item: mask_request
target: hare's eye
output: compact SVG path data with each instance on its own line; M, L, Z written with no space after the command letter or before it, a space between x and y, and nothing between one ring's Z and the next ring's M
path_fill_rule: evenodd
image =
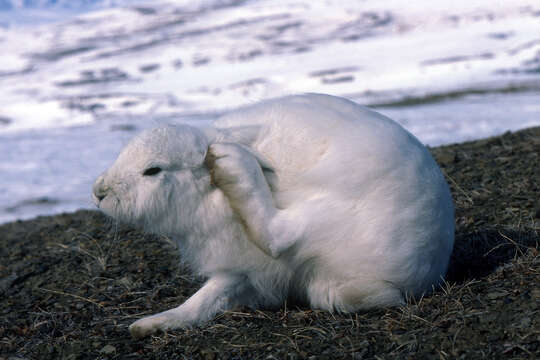
M157 167L151 167L147 169L146 169L143 174L145 176L152 176L157 174L161 172L162 170L161 168Z

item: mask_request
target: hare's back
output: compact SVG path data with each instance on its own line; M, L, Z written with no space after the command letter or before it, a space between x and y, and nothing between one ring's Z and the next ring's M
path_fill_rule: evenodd
M305 94L276 99L249 106L224 116L215 122L215 127L233 129L252 128L251 136L241 138L243 142L268 162L279 175L282 187L292 183L302 183L299 178L305 175L315 181L322 175L324 183L328 184L327 176L346 173L350 176L342 178L355 182L355 187L369 171L371 178L379 172L384 173L390 168L395 169L405 162L423 161L426 156L425 148L414 137L393 121L377 113L343 98L318 94Z

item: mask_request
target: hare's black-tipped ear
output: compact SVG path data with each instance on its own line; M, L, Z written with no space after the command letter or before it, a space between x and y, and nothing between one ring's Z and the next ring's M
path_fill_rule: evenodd
M203 166L206 167L210 174L210 182L211 186L217 186L214 179L214 171L215 163L217 158L213 152L211 150L211 146L210 144L206 150L205 158L204 159Z
M207 147L206 152L204 159L204 166L206 166L209 170L213 169L215 164L216 158L214 154L212 153L210 145Z

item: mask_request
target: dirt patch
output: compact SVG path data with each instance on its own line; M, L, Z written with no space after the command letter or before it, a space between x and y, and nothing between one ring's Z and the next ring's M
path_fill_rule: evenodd
M256 311L245 309L226 313L198 328L174 331L138 341L130 338L126 326L140 317L177 306L200 287L201 281L179 265L179 256L169 239L149 235L112 223L96 211L85 211L0 225L0 359L13 356L30 359L301 359L347 358L352 359L407 359L436 358L535 359L540 355L539 335L540 266L538 224L540 220L540 169L540 127L485 140L431 149L449 180L456 205L456 244L446 284L429 297L413 300L405 307L341 315L301 308L288 304L275 311Z

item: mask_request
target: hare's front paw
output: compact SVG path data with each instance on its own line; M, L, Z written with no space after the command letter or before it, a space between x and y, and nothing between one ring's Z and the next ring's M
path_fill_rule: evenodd
M191 323L175 309L170 310L140 319L129 326L129 330L132 336L137 339L145 337L160 331L172 330L173 329L189 327Z
M157 332L167 330L168 328L167 324L168 320L167 316L162 315L158 314L159 315L149 316L138 320L129 326L129 330L133 338L138 339L148 336Z
M225 143L211 144L207 157L207 161L211 170L212 180L216 186L220 187L224 191L231 197L241 199L250 194L259 186L259 183L265 180L259 165L254 156L237 144Z

